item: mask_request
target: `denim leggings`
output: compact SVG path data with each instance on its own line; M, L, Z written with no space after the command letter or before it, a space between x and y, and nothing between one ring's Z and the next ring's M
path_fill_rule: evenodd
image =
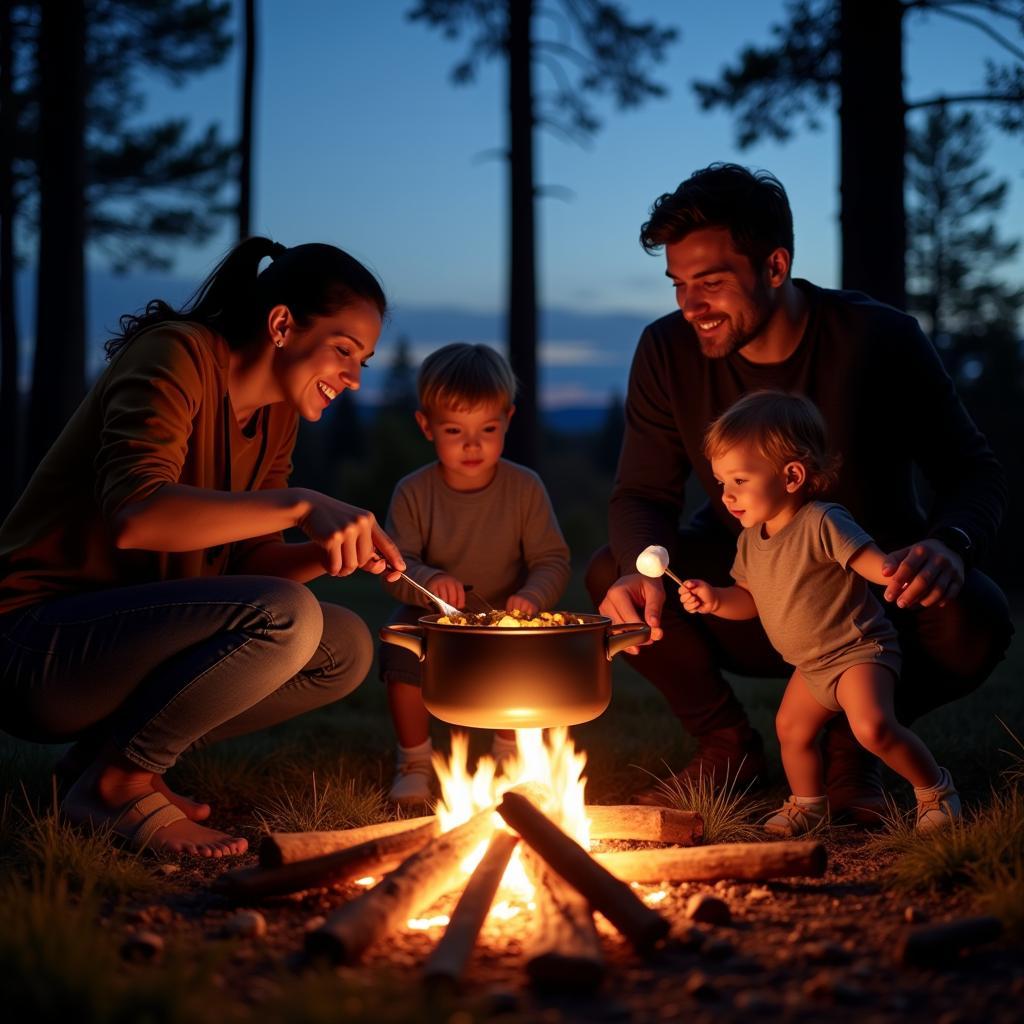
M372 661L372 641L364 621L345 608L321 603L305 585L277 578L258 576L222 576L157 582L53 599L0 617L0 728L15 736L38 742L80 741L98 749L109 742L142 769L162 774L189 748L262 729L345 696L363 682Z

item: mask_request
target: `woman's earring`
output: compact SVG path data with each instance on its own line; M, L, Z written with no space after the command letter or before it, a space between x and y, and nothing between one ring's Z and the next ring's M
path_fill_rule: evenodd
M274 345L278 348L282 348L284 344L284 340L283 336L279 336L274 339Z

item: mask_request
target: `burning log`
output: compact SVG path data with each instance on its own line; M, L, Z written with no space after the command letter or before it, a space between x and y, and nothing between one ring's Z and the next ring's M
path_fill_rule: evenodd
M595 859L617 878L635 882L715 881L723 879L744 880L765 880L775 878L799 876L821 877L827 866L827 855L823 844L813 841L780 841L776 842L726 844L692 848L649 849L634 851L619 851L595 854Z
M272 833L262 839L259 850L259 860L261 867L272 868L329 854L379 838L401 834L436 821L433 815L379 823L351 829L316 832L284 833Z
M325 956L335 963L349 963L357 960L368 947L389 931L401 926L411 915L428 906L461 882L460 864L493 829L492 808L475 815L463 824L431 840L372 888L333 912L323 925L306 934L306 950L312 957Z
M519 839L503 829L497 829L492 837L484 856L470 878L451 917L444 935L426 962L423 969L424 981L431 986L447 985L453 987L457 985L471 954L478 934L486 918L507 866Z
M411 854L420 849L438 834L440 825L436 818L428 818L426 824L396 834L386 835L324 855L275 867L242 868L227 872L218 878L217 887L228 896L237 900L258 900L368 875L381 875L396 868Z
M523 853L524 866L535 888L536 921L533 945L527 964L527 973L533 984L544 990L592 991L599 986L604 976L604 961L590 906L580 893L551 869L533 849L525 849Z
M628 886L615 877L523 795L510 790L504 796L497 810L504 819L559 875L573 886L641 951L650 949L667 935L670 925L666 919L643 904Z
M907 932L901 939L897 955L902 964L917 966L938 966L954 960L962 951L998 939L1003 931L1003 924L999 918L992 916L985 916L954 920L935 925L918 927Z
M590 805L585 809L591 823L591 839L626 839L672 843L686 846L700 844L703 834L703 821L698 813L660 807L634 805ZM262 839L259 850L260 865L264 868L272 868L333 853L381 837L395 835L421 827L435 820L430 816L381 823L345 830L292 833L272 833Z

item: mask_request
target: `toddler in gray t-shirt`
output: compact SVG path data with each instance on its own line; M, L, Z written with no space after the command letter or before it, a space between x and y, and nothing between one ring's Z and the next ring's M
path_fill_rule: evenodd
M891 573L886 556L842 506L811 500L829 485L835 471L828 455L823 422L817 408L805 397L774 391L748 393L709 426L704 446L727 509L743 526L732 571L734 586L717 588L701 580L685 580L678 593L686 611L736 620L760 617L767 636L786 661L796 666L775 719L783 763L793 795L764 825L767 831L788 837L809 832L828 815L818 737L827 720L844 712L857 740L915 787L918 829L926 830L946 824L960 814L960 802L948 771L940 767L920 738L895 718L892 697L901 664L896 632L867 583L886 584Z

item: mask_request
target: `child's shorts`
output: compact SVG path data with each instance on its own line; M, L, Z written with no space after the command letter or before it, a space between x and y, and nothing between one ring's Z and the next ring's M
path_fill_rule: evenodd
M396 645L378 640L378 653L379 677L386 684L396 682L407 683L418 687L422 685L421 664L412 652ZM421 606L404 604L397 607L388 621L388 625L399 623L416 624L422 616L430 614L432 610Z
M898 681L902 665L902 654L898 647L879 644L874 642L867 641L844 652L841 657L825 665L819 663L809 666L798 666L799 670L806 680L812 694L818 702L831 711L840 712L842 709L836 699L836 691L838 683L843 673L853 666L860 664L875 664L884 666L890 669Z

